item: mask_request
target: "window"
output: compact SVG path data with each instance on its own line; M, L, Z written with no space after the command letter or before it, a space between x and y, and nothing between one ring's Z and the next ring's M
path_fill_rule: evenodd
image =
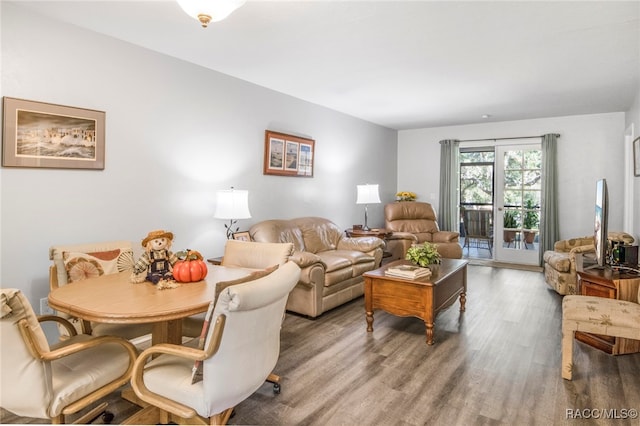
M460 206L468 207L487 206L493 206L494 198L494 165L495 155L493 147L486 148L467 148L460 149L459 159L460 163Z

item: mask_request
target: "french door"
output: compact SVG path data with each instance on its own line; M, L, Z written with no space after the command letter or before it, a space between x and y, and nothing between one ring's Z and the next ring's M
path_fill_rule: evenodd
M539 261L539 223L545 218L541 218L541 143L523 145L496 145L495 150L495 159L496 163L495 172L494 231L495 260L502 262L537 265Z

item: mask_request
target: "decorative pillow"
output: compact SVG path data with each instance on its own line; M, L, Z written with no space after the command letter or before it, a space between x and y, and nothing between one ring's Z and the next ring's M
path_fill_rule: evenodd
M207 335L209 331L210 325L212 318L213 311L219 295L224 289L231 286L255 280L266 276L278 269L279 265L276 264L263 270L254 271L246 276L233 280L216 282L215 300L211 302L205 317L202 330L199 338L198 349L204 350ZM203 361L197 360L194 364L192 371L192 385L203 380Z
M108 251L87 253L63 252L62 256L67 274L68 282L80 281L85 279L99 276L105 274L111 274L124 271L131 270L134 264L133 251L129 249L116 249Z

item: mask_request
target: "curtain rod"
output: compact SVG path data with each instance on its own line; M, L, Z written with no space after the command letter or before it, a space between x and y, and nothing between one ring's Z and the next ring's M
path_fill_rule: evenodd
M526 139L541 138L545 135L542 135L538 136L529 136L509 137L495 138L477 139L459 140L459 142L472 142L493 141L503 140L522 139Z

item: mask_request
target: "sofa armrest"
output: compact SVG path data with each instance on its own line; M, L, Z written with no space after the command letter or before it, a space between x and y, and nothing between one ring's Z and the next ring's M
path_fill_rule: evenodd
M581 257L584 253L595 253L595 247L592 243L587 245L583 245L572 248L569 252L570 270L573 271L577 271L578 267L577 262L577 257ZM582 261L582 259L579 260Z
M305 268L314 264L321 264L324 269L326 266L322 261L320 257L313 253L308 252L304 251L294 251L292 255L289 258L289 260L295 262L301 269Z
M411 245L412 242L413 243L417 243L418 241L417 237L413 234L408 232L397 232L395 231L389 235L386 236L387 241L402 240L409 240Z
M439 231L432 234L432 238L433 238L432 242L437 243L439 243L458 242L459 234L458 232L448 231Z
M382 239L375 237L346 237L340 239L337 246L337 250L351 250L365 252L369 252L374 250L378 248L384 249L385 243Z

